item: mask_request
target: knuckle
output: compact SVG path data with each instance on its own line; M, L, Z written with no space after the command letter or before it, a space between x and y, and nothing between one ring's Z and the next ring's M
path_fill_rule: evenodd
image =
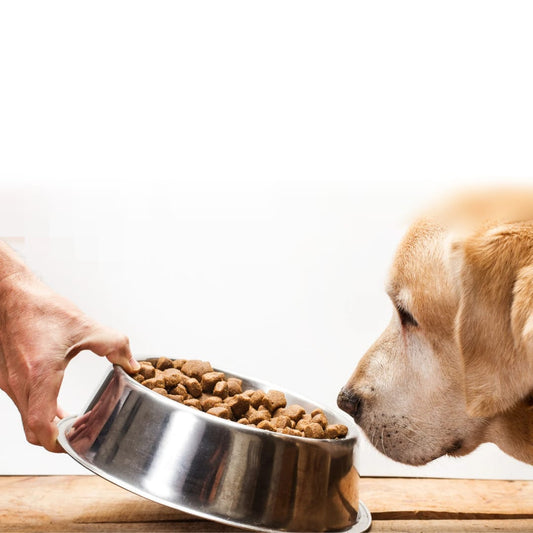
M27 432L25 433L27 442L28 442L33 445L37 445L41 444L39 442L33 433L29 432Z
M129 348L129 339L126 335L120 334L118 335L116 342L116 349L120 351L121 351L125 350Z
M44 424L42 418L40 414L35 412L30 412L27 417L26 424L29 429L33 432L37 432L41 430L44 426Z

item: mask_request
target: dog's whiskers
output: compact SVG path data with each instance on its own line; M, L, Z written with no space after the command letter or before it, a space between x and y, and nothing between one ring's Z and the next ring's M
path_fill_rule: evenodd
M387 455L386 448L385 450L384 435L384 431L385 427L383 425L381 433L381 441L383 452L386 456Z

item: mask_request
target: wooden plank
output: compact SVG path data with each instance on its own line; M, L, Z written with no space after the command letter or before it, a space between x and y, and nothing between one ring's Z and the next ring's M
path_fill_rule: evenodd
M465 519L483 518L490 519L513 517L514 518L533 518L533 481L474 480L415 478L361 478L360 483L360 496L372 513L374 520L421 518L434 519L454 518Z
M516 532L529 533L533 532L533 520L527 519L480 520L420 520L413 519L409 520L375 520L372 526L371 533L480 533L499 532L512 533Z
M9 476L0 478L0 531L155 531L201 531L214 532L237 531L237 529L204 520L135 495L96 476L39 476L33 477Z
M148 532L186 531L197 532L227 532L240 530L212 522L203 520L134 495L96 476L9 476L0 478L0 531L32 531ZM522 481L450 480L443 479L361 478L360 496L372 513L374 522L373 531L440 532L533 531L533 482Z
M100 524L95 523L89 524L76 524L61 522L56 522L37 524L27 524L23 523L13 524L8 524L0 523L0 531L12 533L75 533L79 532L100 533L121 533L125 532L134 533L169 533L173 532L182 533L216 533L245 532L243 530L204 520L205 521L169 522L148 522L134 523L130 522L118 523L114 523L108 522Z

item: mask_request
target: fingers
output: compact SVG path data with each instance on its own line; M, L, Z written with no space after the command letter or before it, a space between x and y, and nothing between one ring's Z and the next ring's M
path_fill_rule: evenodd
M58 432L56 422L59 418L63 418L67 414L57 404L57 398L63 377L64 371L62 362L54 364L51 360L35 362L35 357L30 359L34 361L33 367L28 368L21 364L17 365L17 371L12 371L8 376L7 367L4 360L2 364L5 372L0 380L0 386L8 395L17 407L20 413L26 439L30 444L40 445L53 452L59 452L63 451L57 442L57 436ZM16 359L19 364L20 359Z
M26 420L27 406L28 403L27 398L26 388L16 383L13 389L6 380L2 379L0 384L0 388L7 394L16 406L21 416L24 431L27 442L38 446L39 442L34 432L29 427ZM2 373L1 375L3 379L7 376L7 368L4 361L0 360L0 365ZM14 390L18 390L18 394L15 394Z
M82 340L78 342L69 349L66 356L70 358L83 350L91 350L97 355L105 357L112 363L122 366L127 372L132 373L138 370L140 366L133 356L130 349L129 340L126 336L106 327L96 325L91 330Z
M58 408L57 399L63 376L63 372L59 371L55 371L42 377L35 382L29 393L26 416L22 415L27 438L32 444L39 444L49 451L58 453L63 451L57 441L58 430L56 422L58 413L62 413L62 409Z
M43 358L18 355L11 358L15 362L9 372L5 361L0 356L0 367L4 367L1 376L5 379L0 379L0 386L11 398L20 412L27 441L32 444L43 446L47 451L59 453L64 451L57 441L58 432L56 421L68 415L57 403L57 399L66 366L69 360L82 350L90 350L100 356L106 357L110 362L121 365L127 372L133 373L141 367L132 356L127 337L108 328L96 324L84 329L82 338L61 355ZM32 361L30 365L22 365L23 361Z
M44 368L36 365L32 374L23 379L19 376L11 379L12 385L3 382L1 387L9 396L20 412L26 440L32 445L40 445L53 452L63 452L57 441L58 432L56 424L57 420L66 416L65 411L57 405L57 399L63 376L63 371L59 368L52 369L49 364Z
M34 432L28 427L25 414L27 411L27 398L24 398L24 401L21 402L7 385L3 385L1 388L10 398L17 407L21 415L22 422L25 435L27 441L31 444L38 445L40 444Z
M38 379L34 380L27 401L27 412L23 419L27 440L33 444L39 444L49 451L54 452L64 452L57 440L58 431L55 418L63 418L67 415L65 411L57 405L57 398L63 377L63 371L57 367ZM111 329L96 324L84 335L83 339L73 345L66 353L66 362L82 350L90 350L100 356L106 357L110 362L121 365L127 372L133 373L141 367L135 360L130 350L128 338Z

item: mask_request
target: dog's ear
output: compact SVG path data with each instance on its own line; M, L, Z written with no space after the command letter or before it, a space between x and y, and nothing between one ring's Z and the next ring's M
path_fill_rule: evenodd
M473 416L489 417L509 409L533 389L533 224L529 223L509 224L484 230L462 241L452 244L452 258L460 286L460 304L456 324L456 332L464 364L465 391L468 413Z

